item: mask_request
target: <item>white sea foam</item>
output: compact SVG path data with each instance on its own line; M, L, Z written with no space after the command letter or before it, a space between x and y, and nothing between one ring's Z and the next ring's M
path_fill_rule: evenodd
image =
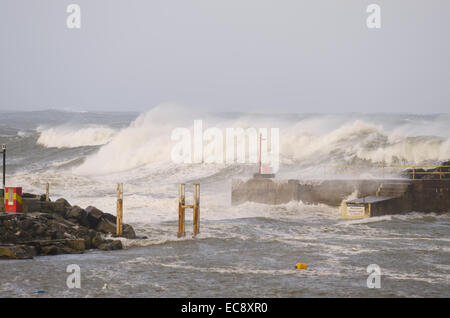
M174 128L182 126L192 130L194 119L202 119L206 126L219 128L224 131L229 127L280 128L280 154L281 168L289 167L290 171L321 173L316 167L323 165L353 163L358 162L374 166L385 164L420 164L431 163L436 164L450 158L450 138L438 130L433 136L428 126L424 128L424 133L409 123L405 125L383 124L372 122L369 116L351 117L321 116L317 115L307 118L287 118L265 116L253 117L247 114L237 115L230 118L209 114L192 114L174 105L162 105L142 114L127 127L122 129L114 135L108 131L103 138L93 144L100 144L110 140L108 144L101 147L97 153L91 155L81 166L74 170L75 173L88 175L113 173L141 168L157 163L169 167L171 163L171 151L175 143L171 139L171 133ZM213 175L230 166L225 164L209 164L208 169ZM45 135L55 135L55 140L65 139L63 135L50 131ZM70 138L67 143L76 143L77 138ZM365 177L370 177L372 172L365 170ZM445 122L450 121L446 117L438 120ZM44 134L40 136L40 142L44 142ZM52 142L58 146L58 141ZM53 139L48 136L45 140ZM59 145L66 144L62 141Z
M113 137L115 133L114 129L104 126L95 125L78 127L66 125L56 127L48 128L41 127L37 128L40 133L37 143L46 147L67 148L71 148L85 146L103 145L109 142Z
M122 239L124 247L152 246L131 251L107 254L97 251L86 253L81 261L95 265L86 274L89 281L99 280L87 290L89 296L133 294L144 280L138 275L166 268L168 272L186 272L188 278L199 273L203 276L259 275L264 286L266 277L308 278L323 279L318 285L331 295L341 282L365 286L367 265L374 261L382 267L383 277L405 284L413 283L415 290L423 291L433 284L445 284L448 280L446 256L449 252L449 240L444 233L449 221L447 215L415 213L358 220L340 220L340 208L292 202L275 206L248 202L237 206L231 206L231 178L251 175L256 170L255 166L201 164L177 165L170 161L171 132L176 126L192 129L193 119L202 119L206 126L224 129L228 127L280 127L281 169L278 178L316 176L325 164L363 162L373 166L380 162L435 163L450 158L449 143L449 116L429 118L415 117L405 123L390 116L353 116L320 115L280 117L244 115L193 115L175 107L159 107L141 115L124 129L114 131L101 121L95 126L78 125L48 126L39 128L40 146L61 148L80 147L76 149L44 149L33 144L33 151L28 150L33 139L23 131L12 138L24 140L21 155L36 158L40 168L32 170L28 164L8 175L8 184L22 186L24 192L44 193L46 182L50 182L50 196L52 201L63 196L73 205L84 207L92 204L105 212L116 214L116 182L124 182L124 222L132 225L138 235L146 235L148 239L132 240ZM181 182L187 182L186 202L192 203L192 182L201 182L201 234L192 240L192 210L186 212L186 238L177 239L177 184ZM0 294L28 295L36 289L31 283L17 283L13 275L5 275L13 278L0 287ZM198 248L209 257L214 257L211 266L197 266L189 255ZM162 292L164 286L173 286L173 276L166 280L161 276L162 284L140 286ZM19 262L25 272L42 273L42 265L28 267L29 262ZM50 267L64 259L56 257L46 263L48 258L37 258L36 262ZM293 265L299 261L308 263L308 271L296 271ZM246 256L230 264L224 254ZM417 273L408 273L410 262L419 263ZM126 276L128 265L138 276ZM397 259L396 270L386 260ZM93 144L102 145L97 149L81 147ZM111 257L117 257L116 262L102 263ZM96 132L105 132L104 137L96 138ZM181 274L181 287L187 281ZM16 271L16 262L8 273ZM109 290L100 290L106 282ZM169 287L164 295L173 295ZM11 156L18 155L12 147ZM426 272L430 269L436 272L431 275Z

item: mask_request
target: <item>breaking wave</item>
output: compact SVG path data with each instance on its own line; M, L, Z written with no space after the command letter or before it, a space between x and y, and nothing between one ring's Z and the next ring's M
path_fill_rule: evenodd
M280 137L282 155L294 162L300 162L304 161L312 163L354 162L359 160L374 164L380 163L393 164L422 164L428 162L438 162L450 159L450 139L439 136L428 136L422 135L414 136L387 131L381 125L377 125L361 120L356 120L333 129L329 132L322 134L313 134L296 127L289 127Z
M84 146L95 146L107 144L112 139L116 132L115 130L105 126L91 126L78 128L71 126L64 125L52 128L46 128L40 127L37 129L40 135L36 143L48 148L52 147L59 148L72 148Z
M370 115L313 115L288 118L284 116L254 116L250 114L240 114L232 116L224 116L208 114L194 115L172 105L157 107L141 115L127 127L114 134L110 129L102 130L99 138L93 138L95 129L86 140L96 144L108 143L100 148L98 152L89 156L83 164L73 171L82 174L104 174L125 171L153 164L171 163L171 151L176 142L171 140L171 131L177 127L187 127L192 133L193 119L202 119L204 124L203 131L208 127L218 127L224 134L227 127L255 128L280 128L280 165L287 167L312 167L323 164L344 163L354 164L359 162L376 165L380 163L391 164L437 164L450 158L450 136L446 135L441 128L450 124L450 117L445 115L425 120L419 117L407 120L401 117L394 120L388 116L379 115L378 120L373 120ZM49 136L53 135L67 142L61 144L80 144L76 138L60 136L51 130L41 136L40 140L46 136L46 145L51 144ZM224 164L207 164L218 169L211 169L211 173L216 173L228 166ZM436 132L430 131L430 121L434 122Z

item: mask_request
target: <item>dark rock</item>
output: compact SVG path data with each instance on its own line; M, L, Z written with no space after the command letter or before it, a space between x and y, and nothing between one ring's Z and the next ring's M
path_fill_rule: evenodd
M87 236L88 234L89 229L87 227L79 226L78 227L77 226L75 230L75 234L78 238L79 237Z
M87 232L83 237L85 241L85 248L88 249L95 248L95 247L92 242L93 239L97 233L95 230L90 229L89 228ZM101 239L101 235L99 233L99 235Z
M99 223L101 218L104 213L100 210L95 207L91 206L90 206L86 208L88 223L89 221L89 227L91 228L95 228L98 224Z
M72 249L79 252L84 252L85 248L85 240L83 239L74 239L72 240L67 240L67 246Z
M96 227L96 230L103 233L110 234L114 234L116 231L116 224L111 222L103 216L102 217Z
M120 240L106 240L105 242L101 244L98 248L102 250L119 250L123 248L122 244Z
M34 194L27 193L23 192L22 194L22 198L36 198L36 195Z
M135 239L136 237L135 231L134 230L131 226L127 224L123 224L123 237L125 237L129 239Z
M91 240L91 246L95 248L98 248L104 241L100 233L96 232L94 236Z
M23 212L27 213L32 212L46 212L48 211L43 211L44 209L42 206L42 202L39 201L34 198L22 198L23 210Z
M62 251L58 246L54 245L46 245L48 246L44 246L40 247L39 252L40 255L55 255L62 254Z
M38 223L36 224L34 224L33 228L35 236L41 236L45 233L46 229L42 224Z
M9 246L0 246L0 259L29 259L33 258L36 254L36 251L34 247L25 246L23 245L13 245Z
M83 209L78 206L74 206L68 210L67 211L65 215L65 217L69 219L73 219L83 226L89 226L88 218L87 216L87 212Z
M113 215L109 213L103 213L102 218L103 218L114 224L116 223L116 216Z
M28 193L22 193L22 198L37 199L35 200L42 201L46 201L46 195L44 194L39 195Z
M111 234L115 235L116 231L116 217L108 213L103 213L99 223L97 224L96 229L98 231L103 232L101 233ZM121 236L131 239L137 238L134 230L131 226L127 224L123 224L123 235Z
M65 232L61 231L54 231L54 234L52 236L53 239L63 239L67 238L65 236Z
M53 214L49 213L45 214L41 214L39 217L42 221L42 219L51 220L55 219L55 216Z
M32 226L33 224L31 219L27 218L22 221L21 222L21 229L27 231L25 230L29 230Z
M83 237L85 249L87 250L93 248L92 246L91 239L90 240L89 236L84 236L86 237Z
M27 242L28 244L35 247L38 255L48 255L69 254L79 254L84 252L85 248L84 239L65 239L63 240L36 241Z
M10 214L0 213L0 245L0 258L10 259L31 258L36 255L53 255L71 253L83 253L86 249L97 248L104 250L115 250L123 248L121 240L107 240L103 238L102 233L115 235L116 229L116 217L108 213L104 213L91 205L85 210L78 206L71 206L64 198L53 202L43 200L43 196L38 196L31 194L25 194L23 198L25 213ZM132 239L137 237L131 225L123 224L123 237ZM38 212L30 215L26 212Z
M46 201L46 194L40 194L42 195L37 195L36 197L38 200L44 202L42 201ZM49 201L46 202L51 202L50 198L49 197Z
M32 239L32 236L29 231L20 231L16 232L17 237L18 235L18 240L21 241L27 241Z
M58 214L60 215L64 215L69 208L71 208L71 206L69 202L63 198L60 198L53 203L53 211Z
M87 234L90 239L94 238L97 233L95 230L89 229L87 233Z

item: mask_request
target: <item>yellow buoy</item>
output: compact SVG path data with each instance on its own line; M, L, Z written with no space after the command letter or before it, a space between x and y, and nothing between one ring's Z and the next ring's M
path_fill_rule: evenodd
M297 263L296 266L296 268L300 270L301 269L307 269L307 264L299 263Z

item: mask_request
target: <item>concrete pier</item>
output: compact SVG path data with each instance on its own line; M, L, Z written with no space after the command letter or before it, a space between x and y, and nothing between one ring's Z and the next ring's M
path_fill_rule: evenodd
M450 212L450 179L434 180L387 179L345 180L284 180L257 178L246 180L236 179L232 181L232 204L236 205L247 201L274 205L286 203L292 201L301 201L307 204L324 204L337 207L341 206L342 218L358 218L412 212L428 212L443 213ZM355 196L356 200L346 200L351 196Z

